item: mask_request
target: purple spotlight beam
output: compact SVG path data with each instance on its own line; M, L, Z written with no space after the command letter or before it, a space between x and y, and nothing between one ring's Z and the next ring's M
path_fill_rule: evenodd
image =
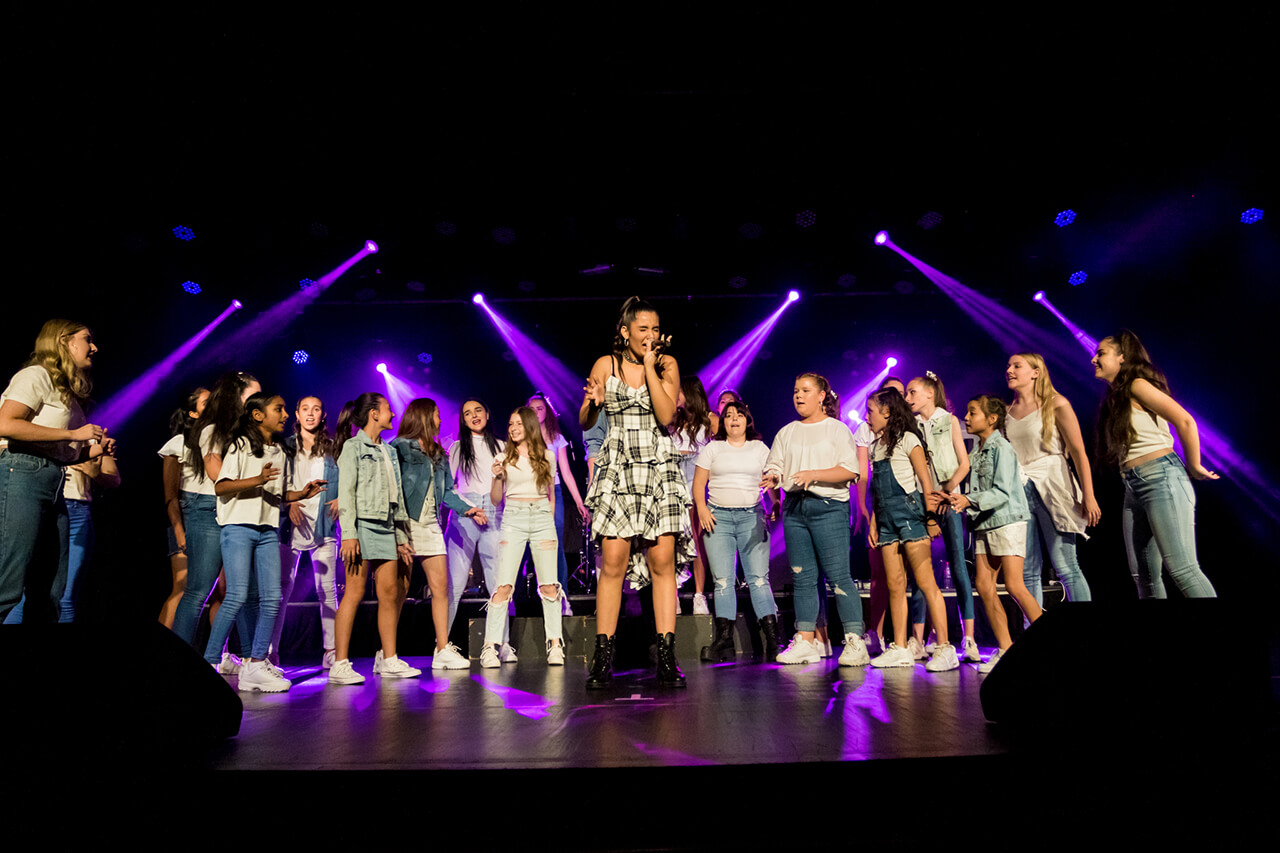
M733 345L696 373L710 394L717 394L719 388L738 387L774 327L787 307L799 298L798 292L791 291L780 307Z
M1038 291L1033 297L1033 300L1038 302L1047 310L1056 317L1091 357L1097 346L1097 341L1086 333L1082 328L1074 324L1051 303L1042 291Z

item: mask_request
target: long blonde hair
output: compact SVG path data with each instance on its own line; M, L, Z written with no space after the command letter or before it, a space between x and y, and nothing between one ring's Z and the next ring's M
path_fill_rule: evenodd
M1013 355L1023 359L1031 367L1040 372L1033 382L1033 394L1037 401L1042 423L1041 434L1042 446L1047 449L1052 443L1056 433L1055 404L1058 394L1052 382L1043 357L1039 353L1021 352Z
M64 403L70 403L72 396L82 403L87 400L92 389L92 383L88 373L76 365L67 345L66 340L88 327L81 323L63 319L51 319L44 324L36 339L34 349L25 366L39 365L49 373L52 383L61 393Z
M553 481L553 472L547 457L548 452L536 414L531 407L523 406L514 411L520 416L524 430L529 460L536 479L536 485L541 490L549 490ZM508 437L503 462L503 466L514 466L519 460L518 443ZM548 411L548 418L552 415Z

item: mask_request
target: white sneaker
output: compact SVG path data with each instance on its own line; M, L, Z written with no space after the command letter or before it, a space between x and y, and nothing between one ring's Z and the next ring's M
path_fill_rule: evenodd
M563 642L553 644L553 641L548 641L547 661L548 665L555 666L563 666L565 662L565 655Z
M704 594L695 594L693 598L693 615L710 615L710 611Z
M821 647L818 643L804 640L797 632L787 648L777 655L776 662L782 664L797 664L816 663L821 660Z
M509 643L503 643L498 653L499 662L508 663L506 662L514 663L519 661L515 650Z
M991 672L1000 660L1004 652L997 648L988 659L977 667L977 671L981 674L985 674Z
M247 661L242 664L239 675L237 688L241 692L255 692L272 693L287 692L292 684L286 679L276 676L266 661Z
M384 678L413 678L421 675L423 671L409 665L397 656L383 659L379 675Z
M501 666L500 656L495 645L486 643L483 648L480 657L480 664L482 668L497 668Z
M926 659L929 654L919 640L912 636L908 641L906 649L912 656L915 661Z
M925 665L926 671L937 672L943 672L958 669L959 663L955 649L950 643L945 644L936 644L932 655Z
M975 640L972 637L966 636L962 648L961 659L967 662L976 663L981 663L981 655Z
M863 640L869 656L877 656L883 653L884 649L881 639L877 633L873 631L864 635Z
M264 663L267 668L276 676L287 680L287 677L282 669L268 658Z
M336 660L336 651L332 649L325 651L322 660L322 668L329 671L333 666Z
M381 675L384 661L384 656L382 651L380 648L375 654L372 671L374 675Z
M216 666L220 674L227 675L236 675L240 673L243 666L243 662L239 657L228 652L222 654L221 662Z
M895 643L891 643L884 653L870 661L871 665L878 668L899 667L910 667L914 666L915 659L911 652L899 646Z
M352 685L365 683L365 677L356 672L347 658L342 660L334 662L329 671L329 684Z
M443 649L436 650L433 654L432 666L433 670L440 669L466 669L470 667L469 659L461 655L457 647L451 643L447 643Z
M859 635L850 633L845 635L844 649L839 658L838 665L852 667L870 664L870 657L862 639Z

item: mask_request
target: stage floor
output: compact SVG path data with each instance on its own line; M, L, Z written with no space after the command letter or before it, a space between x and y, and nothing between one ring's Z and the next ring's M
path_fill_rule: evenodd
M990 755L1004 753L1009 746L984 719L978 695L982 677L971 664L947 673L929 673L922 667L887 669L839 667L834 656L804 667L757 663L739 654L739 662L713 665L683 660L687 689L660 688L651 669L619 671L610 690L586 691L586 660L571 657L565 667L550 667L538 659L509 663L498 669L431 671L429 658L405 658L425 671L420 678L393 680L372 676L369 659L355 662L368 681L358 686L329 685L326 672L313 668L285 668L294 686L285 694L241 694L245 709L240 734L211 755L213 767L240 770L621 768L794 763Z

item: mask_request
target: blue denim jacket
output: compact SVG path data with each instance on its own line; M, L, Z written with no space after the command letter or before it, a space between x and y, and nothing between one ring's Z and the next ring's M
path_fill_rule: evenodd
M344 443L338 464L340 474L339 503L339 520L346 538L355 538L356 518L380 522L386 521L389 509L387 502L388 487L384 457L376 444L360 429ZM394 492L397 496L394 514L397 544L408 543L407 523L409 518L406 513L399 458L394 444L386 444L395 476Z
M337 463L330 455L324 458L324 475L327 485L322 496L315 525L317 539L336 538L337 519L329 517L328 502L339 498L339 471ZM284 477L287 492L292 481L297 451L297 435L289 435L281 443L288 448L287 460ZM287 511L282 511L280 523L280 542L287 544L291 541L292 525Z
M970 455L971 472L970 476L971 490L967 495L970 505L967 511L973 522L973 532L987 531L1010 524L1027 521L1030 516L1024 489L1021 483L1019 464L1013 448L1004 436L996 431Z
M432 489L439 523L442 531L445 525L445 507L449 508L462 515L473 508L457 494L450 471L447 456L435 461L423 451L417 441L406 438L396 438L391 445L398 451L406 501L406 510L410 518L417 520L421 514L428 488Z
M606 413L602 407L598 412L595 424L583 432L583 437L587 458L594 459L599 455L608 433L609 423Z

